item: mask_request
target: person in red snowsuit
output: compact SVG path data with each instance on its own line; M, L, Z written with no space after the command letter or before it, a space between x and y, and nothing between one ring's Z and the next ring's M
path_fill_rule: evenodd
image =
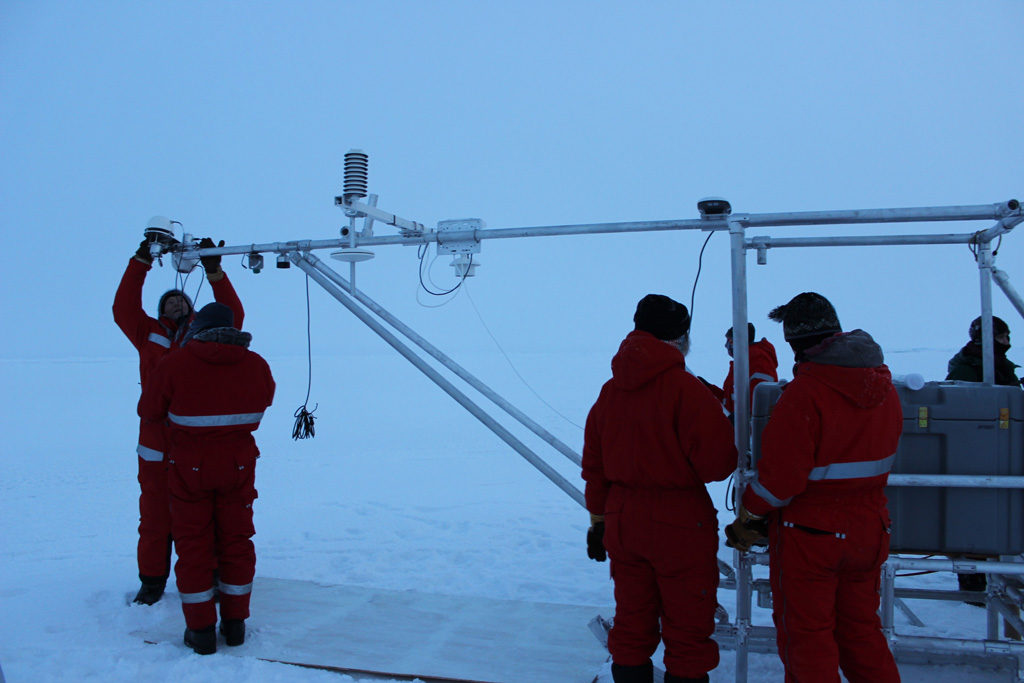
M234 328L230 307L212 302L201 309L190 326L185 345L167 356L156 368L139 401L138 412L142 419L169 424L167 441L173 537L178 556L175 573L186 623L185 643L202 655L216 652L216 623L215 588L219 589L221 631L230 646L243 644L255 566L253 503L258 494L255 488L255 465L259 452L252 434L272 400L276 386L266 361L248 348L252 335ZM219 570L219 585L214 586L214 568Z
M762 382L778 382L777 368L778 364L775 347L765 337L755 343L755 329L752 323L748 323L749 368L751 405L755 387ZM734 387L734 362L730 361L728 373L722 388L722 401L727 414L732 415L734 411L735 392ZM731 327L726 333L725 347L730 357L733 357L733 331Z
M888 556L890 523L884 491L902 430L903 411L880 347L863 329L842 334L835 308L820 294L806 292L772 311L769 317L784 324L785 337L795 351L794 379L785 387L762 434L757 476L744 492L738 519L727 527L728 544L745 551L768 528L771 589L779 655L785 667L785 681L839 682L839 668L851 683L888 683L901 680L878 617L881 566Z
M612 378L604 385L587 418L582 463L586 506L592 517L588 537L588 555L599 562L610 556L615 590L616 611L608 643L615 683L651 683L653 674L651 658L660 641L665 641L666 683L708 681L708 674L719 662L718 646L712 638L718 581L717 550L719 541L716 511L704 484L726 479L736 467L737 457L732 428L719 403L701 381L684 368L688 345L689 315L685 306L665 296L651 294L639 301L634 319L636 329L626 336L612 362Z
M141 586L133 602L149 605L158 601L162 596L169 573L171 553L171 527L163 428L162 424L141 420L137 450L140 491L137 560ZM170 289L159 298L157 319L147 315L142 306L142 289L152 263L148 240L144 240L126 268L116 292L113 307L113 319L139 353L140 380L143 390L147 386L152 371L163 357L179 346L194 313L191 300L182 290ZM244 312L235 290L220 265L221 256L203 257L202 263L216 300L230 306L238 325L243 320ZM214 247L213 240L204 237L199 246Z

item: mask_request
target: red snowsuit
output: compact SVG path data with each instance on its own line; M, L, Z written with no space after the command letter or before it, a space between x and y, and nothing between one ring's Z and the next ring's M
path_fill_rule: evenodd
M752 401L754 389L758 384L764 381L774 382L778 380L777 370L778 364L775 348L765 337L761 341L753 343L749 347L750 396ZM726 412L731 415L734 411L734 362L730 361L729 370L722 389L722 399Z
M138 404L140 418L155 421L167 420L169 479L173 534L178 555L175 573L187 626L195 631L217 623L212 570L218 568L221 619L246 619L249 615L249 603L255 567L253 512L252 504L257 495L254 483L254 469L259 452L252 435L273 398L275 384L265 359L246 348L252 336L229 327L202 332L163 360L155 370Z
M615 584L616 612L608 646L615 662L626 667L645 664L664 639L666 670L678 677L698 677L718 666L718 646L712 639L718 580L717 558L718 539L716 512L704 483L723 480L735 469L737 458L732 427L717 401L700 380L686 371L684 358L679 350L644 331L630 332L612 361L612 378L603 387L587 418L582 466L587 510L605 518L604 543L611 561L611 574Z
M902 408L880 349L867 333L859 330L836 335L806 352L809 361L797 364L794 380L786 386L762 434L762 457L757 464L757 477L743 494L743 505L754 514L769 515L770 572L778 650L786 669L786 681L839 682L839 667L851 683L888 683L900 678L876 613L879 605L880 567L888 556L890 524L884 491L902 429Z
M141 491L139 501L140 517L137 555L139 574L152 579L166 578L169 574L171 546L171 527L163 428L163 423L141 420L138 445L138 479ZM147 385L152 371L163 357L178 347L183 330L167 317L153 318L146 314L142 305L142 292L145 279L151 266L133 257L126 268L116 292L113 307L114 320L139 353L140 380L143 390ZM232 308L236 327L241 327L245 312L226 274L210 284L216 300Z

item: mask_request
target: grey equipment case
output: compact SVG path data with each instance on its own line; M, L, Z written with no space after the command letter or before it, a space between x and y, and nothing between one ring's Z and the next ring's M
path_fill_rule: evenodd
M987 385L969 382L945 381L927 383L916 392L899 383L895 383L903 409L903 432L891 474L910 475L966 475L999 477L1024 475L1024 391L1016 387ZM973 553L983 555L1013 555L1024 552L1024 489L1004 487L996 480L976 486L890 486L886 489L892 521L891 551L909 553ZM784 384L764 382L755 387L752 409L752 463L755 467L761 455L761 435Z

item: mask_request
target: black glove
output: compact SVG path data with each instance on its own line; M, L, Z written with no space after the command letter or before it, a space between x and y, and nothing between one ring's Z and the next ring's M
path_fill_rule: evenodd
M588 530L587 535L587 552L589 558L599 562L603 562L607 560L607 555L603 540L605 529L605 523L602 521L594 523Z
M148 264L152 264L152 259L150 251L150 242L149 238L142 240L137 251L135 252L134 257Z
M220 266L221 258L219 254L214 256L204 256L200 259L204 269L208 275L218 273L222 270ZM200 240L198 247L201 249L206 248L223 247L225 241L221 240L215 245L211 238L205 237Z

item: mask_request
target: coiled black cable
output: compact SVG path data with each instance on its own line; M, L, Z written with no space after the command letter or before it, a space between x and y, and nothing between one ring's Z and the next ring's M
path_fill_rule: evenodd
M312 368L311 363L311 339L309 289L309 277L307 273L306 280L307 335L307 356L308 370L307 393L304 402L294 413L295 421L292 433L293 440L311 438L315 436L315 419L313 414L318 406L318 403L311 412L307 408L311 387Z

